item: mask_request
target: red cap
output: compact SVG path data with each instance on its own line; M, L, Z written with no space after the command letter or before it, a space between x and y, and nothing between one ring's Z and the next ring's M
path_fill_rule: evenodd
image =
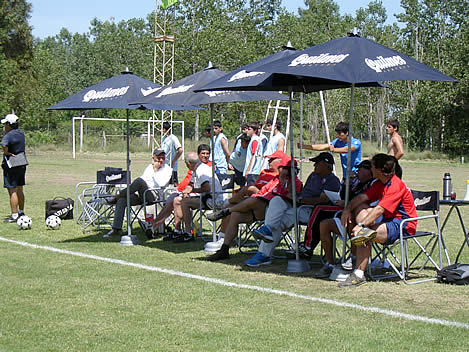
M279 166L280 167L291 167L291 157L285 157L287 158L283 159ZM294 167L297 168L298 166L297 160L295 158L294 160Z
M270 155L265 156L270 159L276 159L278 158L283 160L284 159L287 157L285 153L282 151L278 150L276 151Z

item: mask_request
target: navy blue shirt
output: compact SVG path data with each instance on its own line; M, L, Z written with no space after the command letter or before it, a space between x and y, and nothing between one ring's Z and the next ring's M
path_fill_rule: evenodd
M339 192L340 188L340 181L337 176L332 173L325 177L324 178L313 172L308 178L303 189L301 193L301 198L312 198L319 197L324 190L332 191L335 192Z
M25 138L24 133L22 130L18 129L12 129L5 134L1 142L2 146L8 147L8 152L16 155L17 154L23 152L25 152Z

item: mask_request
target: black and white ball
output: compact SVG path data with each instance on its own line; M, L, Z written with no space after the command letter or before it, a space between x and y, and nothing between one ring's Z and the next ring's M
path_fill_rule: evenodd
M61 226L61 218L55 215L51 215L46 219L45 223L48 229L56 230L60 228Z
M18 224L19 229L24 230L31 229L32 225L32 221L30 217L26 215L23 215L19 217L17 221L17 226Z

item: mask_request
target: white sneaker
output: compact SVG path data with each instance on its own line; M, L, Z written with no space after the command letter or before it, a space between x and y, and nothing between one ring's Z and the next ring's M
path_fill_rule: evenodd
M352 271L344 270L341 266L337 265L333 268L332 272L329 277L329 280L333 281L337 281L341 282L345 281L347 277L351 274Z
M219 237L219 238L217 241L213 242L207 242L204 246L204 252L207 253L213 253L219 250L222 246L224 242L224 238L223 237Z
M342 262L342 268L345 270L353 270L353 260L351 255L343 264Z

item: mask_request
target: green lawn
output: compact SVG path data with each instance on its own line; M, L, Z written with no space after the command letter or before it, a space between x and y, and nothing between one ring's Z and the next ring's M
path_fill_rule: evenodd
M169 273L47 250L0 240L0 351L309 351L313 350L348 351L378 350L389 351L467 351L469 347L469 329L408 319L404 316L392 316L376 311L341 306L340 303L349 303L412 315L469 324L469 291L467 287L450 286L432 282L409 286L397 281L373 282L356 289L340 290L335 282L314 279L311 272L299 275L285 274L287 260L277 259L270 268L250 269L241 264L251 256L232 248L230 260L219 263L206 262L201 239L187 244L166 243L159 239L146 241L138 226L133 226L143 245L129 247L121 246L118 239L101 239L105 230L83 233L74 220L64 221L59 231L46 230L44 223L44 202L56 196L74 197L76 182L96 180L96 170L108 166L125 167L125 154L80 154L78 160L72 160L70 153L44 153L29 156L26 192L27 201L26 212L33 218L33 229L21 232L14 224L0 224L0 237L45 246L174 271ZM451 171L454 187L459 199L465 194L465 182L469 177L469 167L438 160L402 162L405 181L411 189L441 191L443 174ZM448 224L444 235L450 255L454 259L463 239L455 216ZM133 154L132 165L133 177L139 176L148 162L146 154ZM247 286L228 286L212 281L205 281L181 275L187 273ZM5 217L9 212L7 191L3 190L0 211ZM287 291L290 295L252 289L251 286ZM465 248L461 261L469 264L469 248ZM469 218L467 208L462 210L467 225ZM312 166L308 163L304 172L305 179ZM332 302L306 299L308 297L327 299ZM444 205L442 211L443 218L448 210ZM180 165L180 179L184 171ZM320 266L313 266L314 273Z

